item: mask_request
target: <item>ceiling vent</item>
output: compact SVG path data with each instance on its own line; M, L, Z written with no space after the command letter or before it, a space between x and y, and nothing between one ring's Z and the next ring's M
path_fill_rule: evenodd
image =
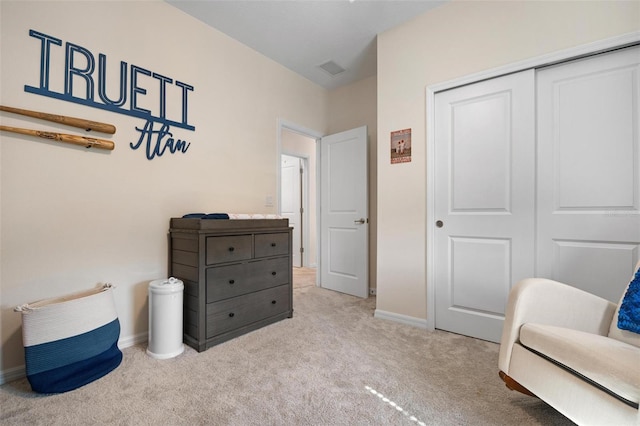
M335 76L342 73L346 71L346 70L339 65L333 61L328 61L318 66L320 67L319 68L330 74L331 76Z

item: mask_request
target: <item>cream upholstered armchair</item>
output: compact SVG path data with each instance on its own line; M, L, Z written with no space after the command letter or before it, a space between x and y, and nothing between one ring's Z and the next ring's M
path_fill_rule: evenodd
M576 288L552 280L533 278L520 281L511 291L508 302L499 355L500 376L508 388L540 398L577 424L611 425L640 424L638 405L640 398L640 308L640 261L636 267L636 272L618 305ZM635 332L618 328L621 304L623 313L620 317L625 319L624 326L628 328L629 316L637 322Z

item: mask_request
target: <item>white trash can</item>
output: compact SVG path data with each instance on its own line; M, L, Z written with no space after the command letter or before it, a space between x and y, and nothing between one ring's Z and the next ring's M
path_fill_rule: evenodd
M174 357L184 352L183 335L183 296L184 284L180 279L172 278L152 281L149 286L149 333L147 355L157 359L166 359Z

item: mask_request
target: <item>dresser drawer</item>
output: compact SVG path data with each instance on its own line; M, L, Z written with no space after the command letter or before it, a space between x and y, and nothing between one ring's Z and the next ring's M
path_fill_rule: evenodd
M289 233L272 233L268 234L255 234L255 257L263 257L289 254Z
M291 288L288 284L233 298L213 303L207 304L206 310L207 320L207 326L206 337L211 338L215 336L244 326L263 319L285 312L290 309L291 303Z
M236 236L215 236L206 238L206 265L236 261L250 259L252 256L252 235L238 235Z
M278 258L240 264L228 265L208 268L206 272L206 279L207 303L210 303L267 288L289 283L289 257Z

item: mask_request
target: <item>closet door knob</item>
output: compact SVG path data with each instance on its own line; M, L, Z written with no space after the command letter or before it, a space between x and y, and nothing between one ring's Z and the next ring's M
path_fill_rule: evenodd
M271 243L271 247L276 247L276 243Z
M234 317L235 314L232 312L230 313L229 314L228 316L231 318Z
M271 303L275 305L277 302L276 300L272 300Z
M235 280L231 279L230 281L229 279L229 284L232 285L235 283Z
M274 276L278 273L274 271L270 274L272 274Z
M229 247L229 252L232 252L236 249L234 247Z
M442 228L444 224L443 221L439 220L437 220L436 223L436 227L441 228Z

